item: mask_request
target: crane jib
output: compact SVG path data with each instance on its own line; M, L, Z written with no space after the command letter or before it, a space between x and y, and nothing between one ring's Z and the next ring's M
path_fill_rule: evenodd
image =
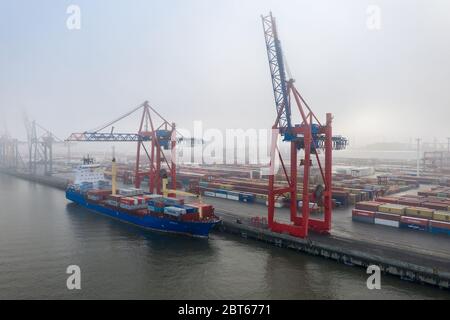
M280 41L278 37L275 20L271 14L267 16L262 16L262 20L267 51L274 95L277 113L278 114L276 126L282 129L282 135L288 134L292 127L291 118L291 112L288 88L286 78L285 68L282 50Z
M287 83L286 78L284 64L283 56L280 42L276 37L275 41L275 45L277 54L278 67L279 65L280 81L281 87L283 100L283 104L285 116L287 124L287 128L291 128L292 127L291 120L291 110L288 95Z

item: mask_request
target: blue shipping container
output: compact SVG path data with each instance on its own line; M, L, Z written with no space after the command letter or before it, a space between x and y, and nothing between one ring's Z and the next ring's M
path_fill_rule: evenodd
M165 212L164 211L164 208L162 207L155 207L151 205L149 205L148 208L151 211L161 213Z
M344 196L332 196L332 200L333 198L336 202L340 202L343 206L347 206L348 204L348 198Z
M431 233L438 234L445 234L450 235L450 230L448 229L441 228L435 227L430 226L429 232L430 231Z
M245 202L249 202L253 203L255 199L255 195L254 194L244 193L239 193L239 201Z
M214 192L217 193L218 193L222 194L227 195L228 191L221 189L215 189Z
M421 231L428 231L428 228L424 226L419 225L411 223L404 223L400 222L400 228L404 228L416 230Z

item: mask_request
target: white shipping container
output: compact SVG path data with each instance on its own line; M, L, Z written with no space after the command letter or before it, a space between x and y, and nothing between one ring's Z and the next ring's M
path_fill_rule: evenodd
M228 194L227 197L227 199L238 201L239 201L239 196L233 195Z
M386 220L386 219L375 218L375 224L387 226L398 228L399 228L399 221Z
M226 199L227 198L227 194L219 193L215 193L215 197L222 198Z
M207 196L215 197L215 193L213 192L208 191L204 191L204 195Z

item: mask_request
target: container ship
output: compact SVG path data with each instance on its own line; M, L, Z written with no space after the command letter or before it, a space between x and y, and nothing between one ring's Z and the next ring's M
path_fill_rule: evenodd
M163 179L163 195L147 193L137 188L128 188L116 189L116 167L114 159L112 165L112 183L106 180L99 164L94 163L93 159L85 158L80 166L75 169L75 181L66 188L66 198L74 203L98 213L150 230L172 233L204 238L208 238L210 230L221 221L214 213L214 209L212 205L205 204L201 201L186 203L184 199L168 196L178 193L190 196L197 196L189 193L173 190L166 190L167 179Z

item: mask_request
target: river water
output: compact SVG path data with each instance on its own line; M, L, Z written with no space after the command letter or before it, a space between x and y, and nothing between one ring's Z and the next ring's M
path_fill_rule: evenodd
M148 232L88 211L66 201L63 191L0 174L0 299L92 299L273 299L363 299L421 299L450 298L449 292L431 287L407 282L388 276L383 276L381 280L381 290L369 290L366 286L367 275L363 269L353 268L323 259L220 233L213 233L208 241ZM69 265L78 265L81 270L81 290L68 290L66 284L67 277L66 270Z

